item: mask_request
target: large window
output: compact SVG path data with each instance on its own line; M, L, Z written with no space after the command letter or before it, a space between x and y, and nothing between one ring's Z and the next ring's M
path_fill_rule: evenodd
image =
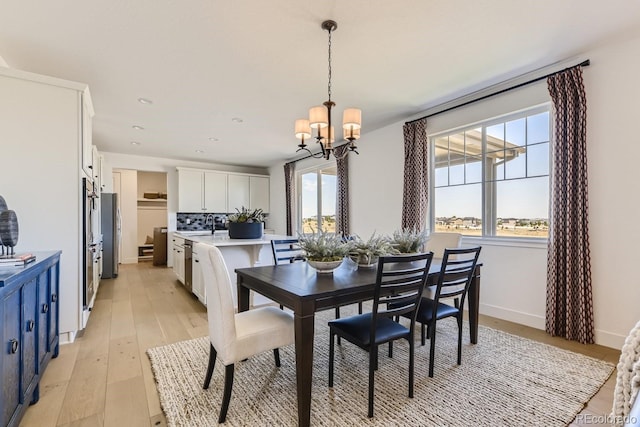
M299 230L303 233L309 233L316 231L323 230L329 232L335 232L336 220L336 178L337 172L335 164L310 170L302 171L298 173L298 181L299 195L298 199L299 225Z
M549 106L545 106L434 136L431 139L433 166L431 201L432 231L456 232L473 236L534 237L548 237L550 138Z

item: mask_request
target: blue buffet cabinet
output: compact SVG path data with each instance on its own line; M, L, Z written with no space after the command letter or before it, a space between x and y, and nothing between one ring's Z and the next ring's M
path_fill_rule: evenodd
M0 337L2 341L0 356L0 383L2 388L0 396L0 426L17 426L29 405L37 402L39 398L39 381L50 359L57 356L59 348L58 312L59 279L60 275L59 270L60 250L47 252L33 252L37 260L24 267L0 267Z

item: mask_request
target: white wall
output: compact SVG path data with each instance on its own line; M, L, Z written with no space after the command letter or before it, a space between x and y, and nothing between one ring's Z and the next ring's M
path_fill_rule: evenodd
M588 138L591 258L596 335L596 343L620 349L629 331L640 318L640 281L634 270L635 243L639 240L640 229L632 223L640 204L634 185L633 171L638 167L636 159L640 158L640 145L637 135L637 103L640 98L640 87L635 76L640 64L640 31L622 40L615 40L583 54L591 60L592 65L583 70L588 102ZM372 232L389 233L400 227L404 154L402 130L403 121L364 134L359 142L361 156L350 156L351 226L354 233L367 236ZM514 246L499 240L466 238L464 244L480 243L483 247L481 257L484 264L482 272L481 313L544 329L546 288L546 243ZM433 133L548 101L545 81L476 104L428 119L429 132ZM272 225L278 233L285 231L284 194L284 177L282 164L271 168Z

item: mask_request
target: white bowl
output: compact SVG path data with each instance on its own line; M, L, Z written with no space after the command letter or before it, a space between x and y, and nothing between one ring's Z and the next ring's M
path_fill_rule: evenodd
M343 259L336 261L330 261L326 262L320 261L315 261L309 260L307 261L310 266L317 270L317 273L331 273L341 265L343 261Z

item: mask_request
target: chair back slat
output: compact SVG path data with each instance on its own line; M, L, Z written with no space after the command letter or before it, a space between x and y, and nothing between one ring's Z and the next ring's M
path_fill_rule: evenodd
M436 304L439 302L440 298L446 298L460 296L461 298L460 307L463 307L467 292L471 283L480 252L481 247L470 248L445 249L442 263L434 299Z
M392 318L407 313L413 313L411 328L415 326L415 314L422 295L423 290L426 283L431 262L433 257L433 252L414 255L394 256L383 256L379 257L372 311L371 334L371 342L375 342L375 334L378 317Z
M304 260L304 252L300 246L298 239L280 239L271 241L271 247L275 265L291 263Z

